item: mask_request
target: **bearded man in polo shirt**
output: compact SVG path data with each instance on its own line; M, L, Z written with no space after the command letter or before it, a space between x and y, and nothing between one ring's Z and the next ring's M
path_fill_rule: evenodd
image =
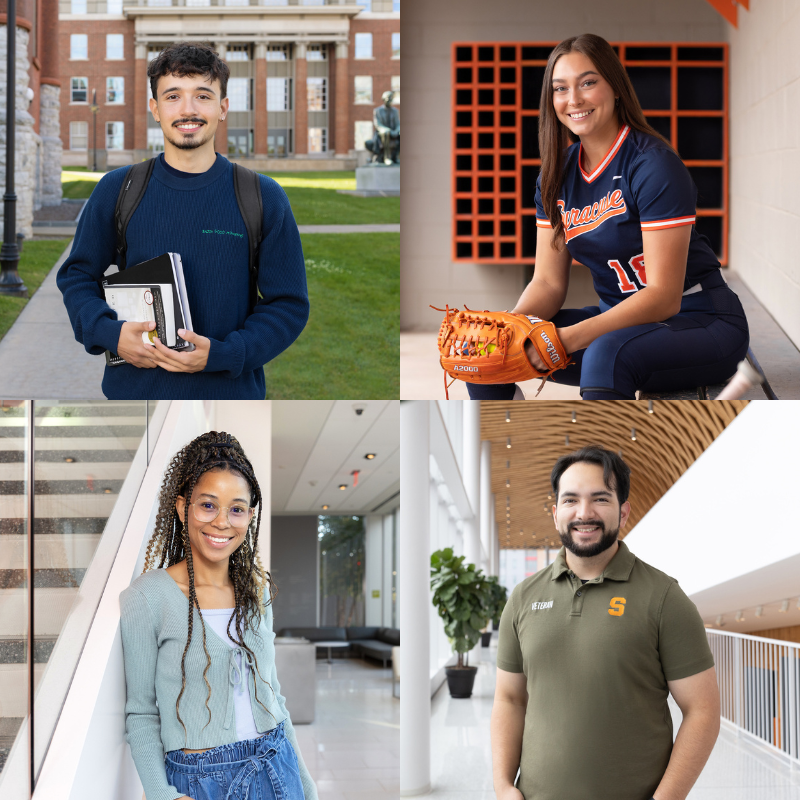
M491 722L494 786L497 800L684 800L705 765L719 731L719 697L713 660L697 609L671 577L636 558L617 536L629 517L630 470L619 455L597 446L590 446L558 459L550 476L555 498L553 518L563 545L554 563L514 587L500 622L496 690ZM675 741L667 699L670 692L684 716Z

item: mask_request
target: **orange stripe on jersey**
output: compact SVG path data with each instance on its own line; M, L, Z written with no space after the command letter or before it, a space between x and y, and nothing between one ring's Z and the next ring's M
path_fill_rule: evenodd
M641 229L644 230L663 229L668 228L695 224L696 218L695 216L686 216L688 217L675 218L651 222L641 222Z
M536 226L543 228L552 228L552 223L548 220L543 220L537 217L536 220Z
M603 171L613 159L630 131L630 127L626 124L621 130L608 152L600 163L593 172L589 175L583 170L582 163L582 144L580 147L578 157L578 164L581 174L588 184L593 182Z

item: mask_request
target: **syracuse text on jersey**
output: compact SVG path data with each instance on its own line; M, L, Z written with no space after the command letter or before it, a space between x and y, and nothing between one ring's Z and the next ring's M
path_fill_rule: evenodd
M595 229L612 217L627 212L627 207L620 189L609 192L598 202L580 209L572 208L565 212L565 204L563 200L557 200L563 220L566 240L567 242L580 235Z

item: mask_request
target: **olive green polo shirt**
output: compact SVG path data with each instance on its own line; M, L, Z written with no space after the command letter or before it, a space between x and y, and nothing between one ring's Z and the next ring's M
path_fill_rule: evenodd
M672 748L673 730L668 704L668 681L679 680L715 666L699 613L674 579L637 558L623 542L601 576L584 584L568 568L563 547L551 565L523 581L513 590L501 618L497 662L499 669L526 675L528 698L521 753L519 788L526 800L650 800L666 769Z

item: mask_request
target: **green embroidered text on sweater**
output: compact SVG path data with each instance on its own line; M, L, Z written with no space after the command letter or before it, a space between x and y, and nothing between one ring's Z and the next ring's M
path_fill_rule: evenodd
M175 800L183 795L167 782L164 760L165 753L174 750L212 748L237 741L233 699L233 661L236 650L223 641L210 626L206 625L206 646L212 662L206 675L212 691L206 708L208 692L202 673L207 666L200 615L194 610L193 637L185 659L186 685L180 703L180 715L186 728L186 738L176 712L176 702L182 686L181 661L188 637L188 600L166 569L155 569L140 575L120 595L121 628L127 689L126 715L126 736L147 800ZM305 800L317 800L317 790L302 758L276 674L272 610L269 604L256 632L248 629L243 639L256 655L260 677L255 669L251 670L250 690L252 713L259 732L267 732L285 720L284 731L297 756ZM254 682L259 702L255 700Z

